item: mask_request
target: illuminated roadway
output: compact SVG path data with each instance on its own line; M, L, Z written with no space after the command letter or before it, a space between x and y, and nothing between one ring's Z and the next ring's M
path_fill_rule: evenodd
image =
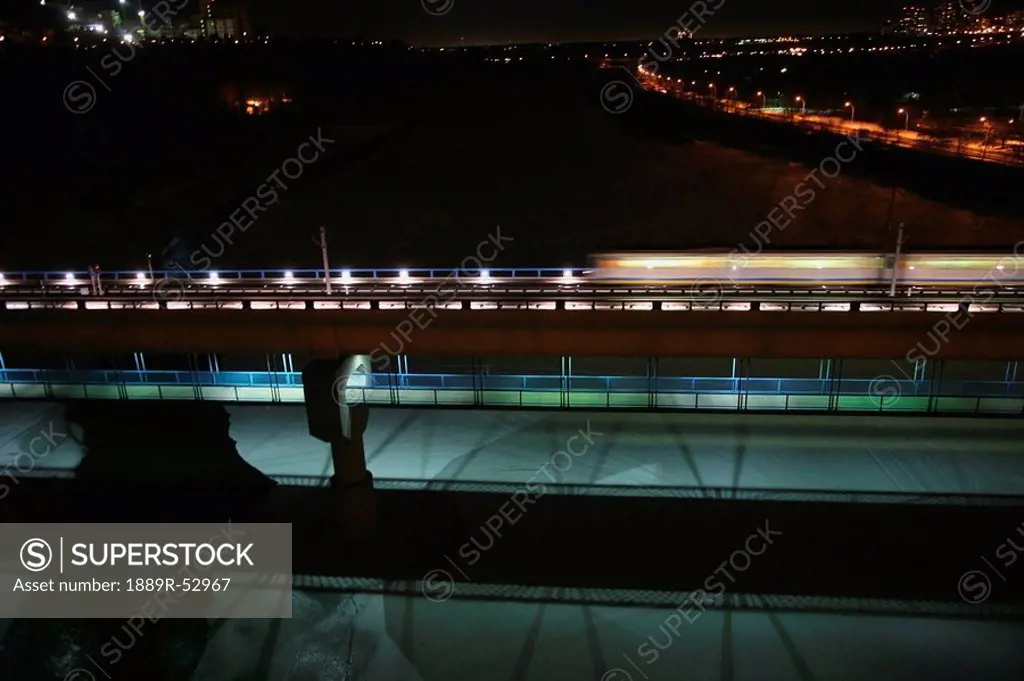
M308 309L395 310L431 307L473 310L635 310L639 311L726 310L733 311L756 310L952 312L967 304L971 312L1024 312L1024 293L1015 287L991 287L990 292L978 292L977 285L963 284L942 288L898 286L891 297L888 281L872 285L798 283L767 285L731 281L724 273L720 279L704 278L698 282L654 283L613 283L590 279L586 269L494 269L471 275L451 270L393 269L334 271L329 294L322 270L156 271L103 271L96 280L89 271L55 272L11 272L0 275L0 305L9 310L52 309L85 310L151 309Z

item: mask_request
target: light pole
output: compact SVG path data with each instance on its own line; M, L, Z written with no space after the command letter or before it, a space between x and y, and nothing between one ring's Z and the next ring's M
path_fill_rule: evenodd
M710 83L709 86L712 92L712 95L713 99L717 99L716 95L717 93L716 87L714 83Z
M320 226L320 241L325 277L325 288L328 295L332 293L331 275L328 256L327 244L325 226Z
M985 132L985 136L984 140L982 144L982 160L986 160L985 159L987 152L987 148L989 141L990 136L991 128L986 117L982 117L978 120L982 125Z
M909 131L909 110L902 108L897 113L905 116L905 131Z
M806 115L806 100L802 96L798 96L794 99L799 103L801 103L802 115Z
M903 239L903 224L901 221L899 228L893 262L892 275L890 291L890 297L894 297L896 288L899 265L900 252Z
M759 90L756 94L762 98L762 109L766 108L766 96L764 92Z
M848 101L846 101L844 106L850 108L851 110L851 117L850 119L851 123L855 121L855 107L852 102Z

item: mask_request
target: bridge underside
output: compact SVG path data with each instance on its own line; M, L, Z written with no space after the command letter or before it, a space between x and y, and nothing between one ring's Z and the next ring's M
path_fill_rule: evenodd
M379 356L411 352L435 355L534 355L804 358L810 354L844 358L891 358L912 355L934 358L1020 360L1024 314L907 313L695 312L652 314L643 312L565 311L422 311L233 310L7 311L0 316L0 349L28 348L48 352L301 352L328 357L375 352Z

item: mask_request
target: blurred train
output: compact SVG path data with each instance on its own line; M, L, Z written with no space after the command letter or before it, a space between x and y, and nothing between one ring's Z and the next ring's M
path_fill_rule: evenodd
M598 254L591 256L587 278L608 283L631 284L701 284L714 282L726 286L795 286L818 285L859 286L889 286L893 279L893 254L855 252L770 252L754 253L705 251L701 252L643 252ZM909 253L900 255L896 269L896 284L905 287L956 288L983 283L1008 287L1024 286L1024 250L1018 247L1006 254L950 253Z

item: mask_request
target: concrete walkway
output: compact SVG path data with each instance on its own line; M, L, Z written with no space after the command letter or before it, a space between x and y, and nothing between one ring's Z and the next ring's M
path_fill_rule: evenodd
M480 411L422 409L373 409L365 441L368 464L378 481L491 482L522 484L531 479L577 486L569 491L585 493L581 486L662 487L718 487L746 489L1024 495L1024 421L956 418L707 414L636 414L600 412ZM231 432L241 456L266 475L328 477L333 471L327 445L308 436L302 405L231 406ZM6 467L8 477L72 471L82 458L82 448L63 424L63 407L42 402L0 403L0 470ZM579 456L556 455L568 447ZM580 430L590 433L590 443L580 436Z
M212 639L192 681L383 679L394 681L446 681L453 679L536 681L563 679L591 679L605 681L658 681L684 678L694 681L825 681L902 681L915 678L956 681L967 678L1011 678L1024 662L1024 652L1018 644L1024 628L1021 624L832 614L695 611L674 631L666 621L673 610L583 605L457 601L434 603L423 598L378 595L349 597L324 593L296 593L293 603L294 619L277 622L231 620Z
M430 601L420 596L295 591L291 620L232 619L210 622L210 635L191 681L449 681L454 678L487 681L552 681L563 679L614 681L669 681L682 678L694 681L903 681L922 677L934 681L1016 678L1024 660L1024 650L1019 645L1024 626L1017 622L795 612L687 610L687 619L677 625L672 609L528 602ZM83 679L102 678L120 671L100 652L81 650L71 657L60 643L54 643L50 671ZM143 652L121 643L124 661ZM14 622L0 619L0 642Z

